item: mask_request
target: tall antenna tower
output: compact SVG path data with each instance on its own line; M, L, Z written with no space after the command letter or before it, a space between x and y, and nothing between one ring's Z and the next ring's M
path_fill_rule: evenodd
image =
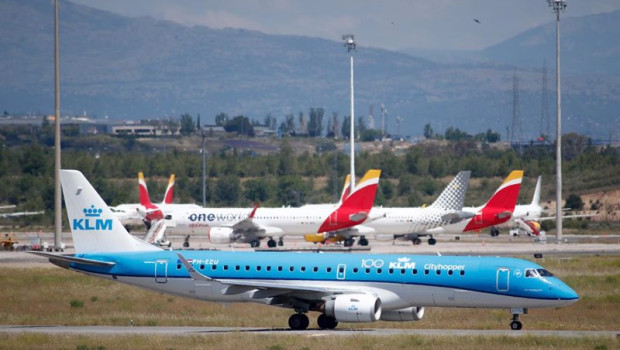
M521 150L522 134L520 113L519 90L519 81L515 70L513 77L513 112L511 134L511 144L518 143L520 152Z
M382 102L381 107L381 126L382 138L385 138L387 131L386 127L387 121L387 115L388 113L386 108L384 104Z
M540 136L543 137L545 142L548 141L550 134L550 118L548 104L548 85L547 72L546 59L543 62L543 66L542 89L542 94L541 115Z

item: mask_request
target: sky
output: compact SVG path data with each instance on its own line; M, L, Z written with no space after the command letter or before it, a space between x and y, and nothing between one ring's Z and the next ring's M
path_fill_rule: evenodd
M171 21L190 26L201 25L216 29L227 28L240 28L260 31L268 34L299 35L340 41L343 34L354 34L358 45L393 50L409 49L452 50L476 50L485 48L510 38L526 30L554 20L555 16L545 0L519 0L513 1L493 0L282 0L111 0L69 0L76 3L130 17L147 16ZM576 17L620 10L620 0L567 0L567 7L563 17Z

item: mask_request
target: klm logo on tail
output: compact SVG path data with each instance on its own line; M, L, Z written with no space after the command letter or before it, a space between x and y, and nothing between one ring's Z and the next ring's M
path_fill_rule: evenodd
M77 219L73 219L72 226L73 230L91 231L95 230L102 231L112 231L112 219L101 219L99 218L102 212L102 209L98 209L93 205L89 208L84 208L83 211L85 218Z

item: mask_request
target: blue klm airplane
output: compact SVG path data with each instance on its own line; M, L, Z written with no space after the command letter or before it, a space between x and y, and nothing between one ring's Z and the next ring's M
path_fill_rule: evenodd
M157 291L203 300L229 302L253 302L293 309L295 313L288 319L291 329L307 329L309 322L306 312L319 311L318 326L323 329L334 329L339 322L416 321L424 317L424 307L509 308L513 316L510 327L515 330L523 328L518 316L531 308L562 307L576 302L579 296L567 285L537 264L521 259L496 257L430 256L402 255L289 253L277 252L239 252L163 250L129 235L81 172L74 170L61 170L62 187L76 252L74 255L58 255L40 252L35 253L47 257L52 263L64 268Z

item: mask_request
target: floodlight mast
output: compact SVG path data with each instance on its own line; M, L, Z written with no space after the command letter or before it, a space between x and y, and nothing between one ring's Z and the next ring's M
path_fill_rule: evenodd
M346 34L341 37L345 42L344 46L345 46L350 54L350 168L350 188L349 193L352 193L355 188L355 164L354 141L355 131L354 127L355 123L354 108L354 59L353 52L356 51L356 46L355 39L353 34Z
M55 216L54 246L56 250L61 249L62 223L62 208L61 185L60 179L61 159L60 125L60 88L59 65L59 37L58 0L54 0L54 70L55 92L55 119L54 130L55 150L54 148L55 160L54 174L55 182L55 195L54 200Z
M558 244L560 244L562 240L562 179L561 134L561 85L560 56L560 12L564 11L567 5L565 0L547 0L548 6L551 7L556 14L556 239Z

